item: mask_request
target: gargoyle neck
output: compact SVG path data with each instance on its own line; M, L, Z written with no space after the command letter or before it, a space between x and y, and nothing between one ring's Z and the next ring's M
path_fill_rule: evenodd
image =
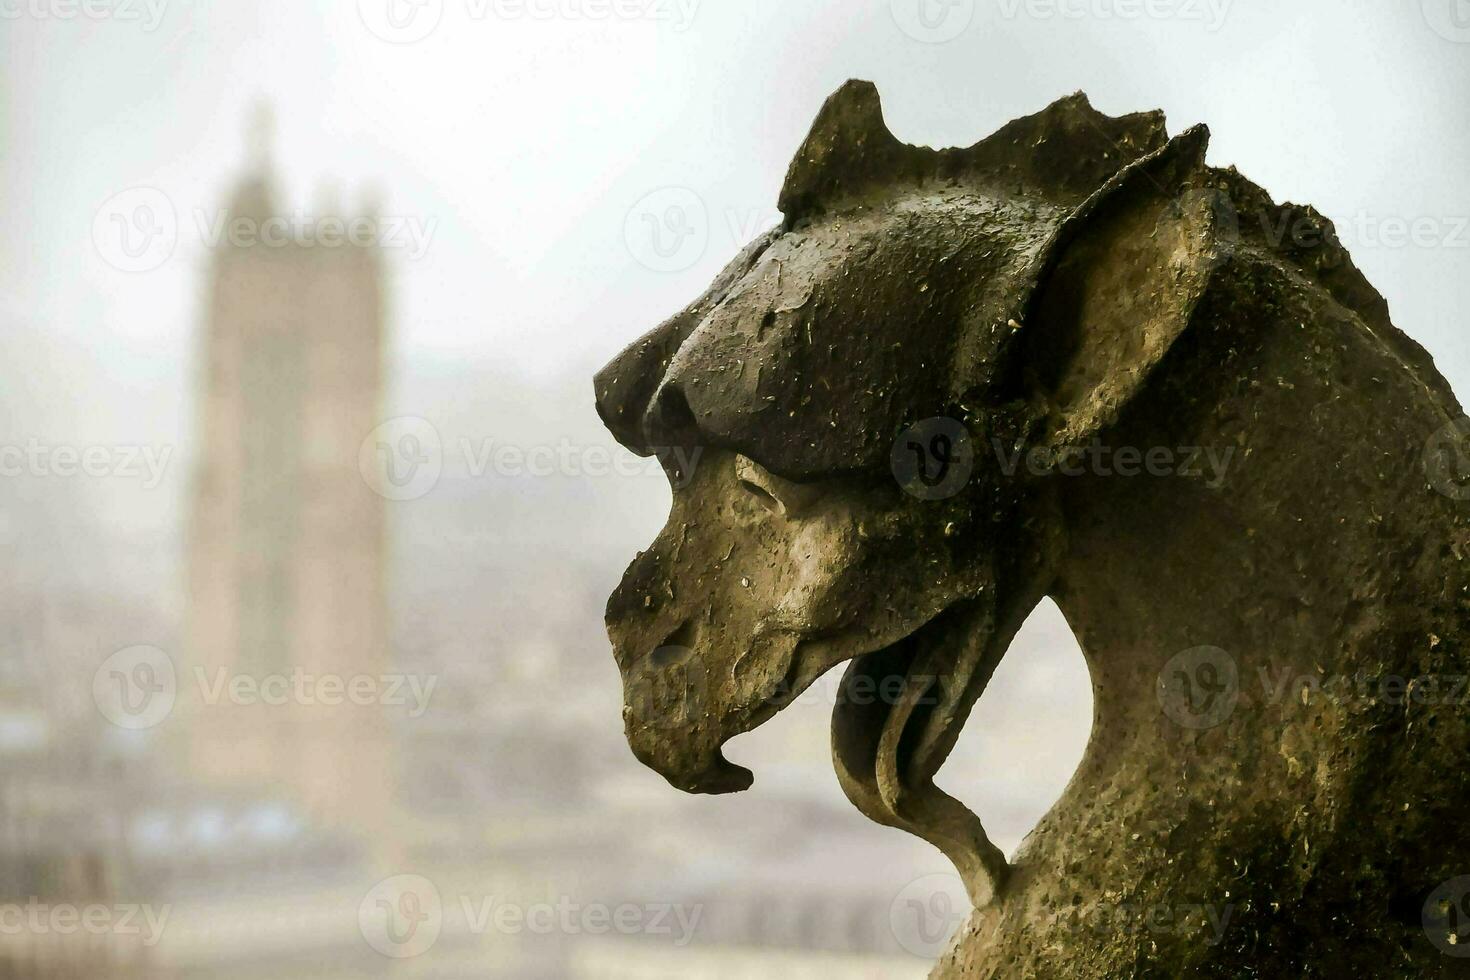
M1455 616L1450 589L1465 576L1448 547L1462 504L1425 476L1425 446L1458 412L1451 395L1426 381L1386 342L1354 318L1340 323L1268 325L1254 338L1201 328L1176 350L1149 388L1105 437L1112 465L1094 460L1082 476L1058 476L1067 540L1054 596L1077 635L1093 674L1099 730L1118 721L1155 722L1160 709L1155 684L1172 657L1203 646L1224 651L1237 671L1244 705L1258 707L1269 701L1269 685L1284 676L1322 678L1411 667L1414 651L1402 632Z

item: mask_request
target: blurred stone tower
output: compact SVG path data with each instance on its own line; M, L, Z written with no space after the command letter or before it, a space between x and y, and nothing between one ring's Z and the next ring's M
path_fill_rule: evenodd
M362 825L382 816L392 795L393 767L383 707L353 705L321 680L378 677L389 669L385 593L385 502L366 485L358 470L358 446L377 423L383 383L384 303L380 258L373 244L309 244L311 235L280 234L288 226L274 201L268 112L261 110L251 132L251 159L228 204L228 218L240 231L223 235L212 250L200 360L199 463L189 539L188 647L180 664L179 690L192 771L224 792L272 787L323 821ZM296 678L316 678L312 688L298 688Z

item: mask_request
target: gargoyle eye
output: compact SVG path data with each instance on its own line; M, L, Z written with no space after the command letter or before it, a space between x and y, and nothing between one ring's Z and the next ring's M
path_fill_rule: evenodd
M738 486L771 513L785 514L785 506L776 491L774 478L760 466L742 455L737 455L735 463L735 476Z

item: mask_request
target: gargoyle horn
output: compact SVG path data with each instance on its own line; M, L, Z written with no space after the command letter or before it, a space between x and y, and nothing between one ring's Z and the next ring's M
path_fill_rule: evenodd
M778 201L788 228L816 214L861 205L869 195L891 196L895 185L931 181L961 182L1072 206L1081 203L1124 165L1161 147L1166 140L1164 113L1155 111L1110 117L1096 111L1082 92L1060 99L1038 113L1015 120L969 148L934 149L906 144L895 138L884 122L879 94L872 82L856 80L846 83L826 101L807 138L794 158Z

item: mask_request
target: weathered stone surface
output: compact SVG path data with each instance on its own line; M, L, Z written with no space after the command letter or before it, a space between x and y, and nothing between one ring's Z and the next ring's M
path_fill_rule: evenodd
M929 839L955 862L978 907L936 975L984 977L1462 976L1470 972L1448 932L1470 943L1470 899L1443 884L1469 872L1466 655L1468 501L1461 408L1423 351L1391 325L1385 305L1313 210L1275 204L1240 174L1206 167L1203 126L1167 140L1159 113L1107 118L1074 95L966 150L905 147L884 126L873 86L849 82L825 105L780 197L786 223L744 251L701 299L639 341L597 376L598 411L625 446L664 458L676 491L669 524L610 598L607 623L625 683L627 735L635 754L682 790L718 793L746 788L752 776L720 755L724 741L763 722L832 665L850 660L833 724L834 764L847 795L870 818ZM1078 636L1095 685L1095 726L1084 760L1065 793L1008 864L969 811L932 782L1014 633L1041 597L1053 596ZM1224 920L1207 931L1201 909Z

